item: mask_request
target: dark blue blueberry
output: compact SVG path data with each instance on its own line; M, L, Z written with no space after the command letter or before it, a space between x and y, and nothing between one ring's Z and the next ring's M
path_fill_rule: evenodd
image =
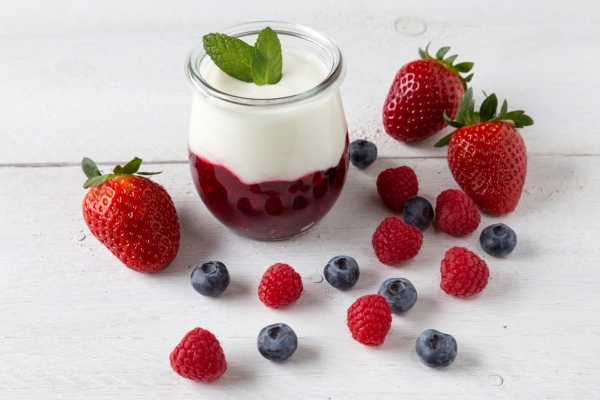
M417 292L415 287L409 280L402 278L391 278L383 282L378 291L378 294L385 297L393 313L398 314L404 313L414 306L417 300Z
M191 275L190 280L193 287L197 292L205 296L215 297L224 291L228 286L230 282L230 277L227 268L223 263L216 261L208 261L200 264L194 269Z
M360 139L353 141L350 145L350 160L353 165L358 168L361 169L365 168L372 164L377 158L377 148L375 144L369 141Z
M451 364L455 359L457 355L457 343L453 336L445 334L433 329L428 329L420 335L416 342L416 352L422 362L427 366L433 368L442 368Z
M405 202L403 213L403 220L406 224L414 226L423 231L427 229L430 226L434 216L434 209L429 201L421 197L416 196L409 199Z
M287 325L283 323L278 323L267 326L261 330L258 336L257 343L258 350L264 358L274 361L284 361L293 355L297 348L298 344L298 338L294 331Z
M487 227L481 232L480 239L480 243L485 252L490 255L496 257L502 257L511 253L517 245L517 236L513 229L502 223L494 224Z
M324 270L324 275L327 282L337 289L348 289L354 286L358 281L360 274L358 264L354 258L346 256L338 256L331 259L325 267Z

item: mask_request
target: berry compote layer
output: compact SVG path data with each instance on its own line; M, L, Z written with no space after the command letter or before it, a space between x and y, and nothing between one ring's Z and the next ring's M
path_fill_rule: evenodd
M281 180L260 182L252 184L245 184L233 173L224 166L211 163L190 151L189 161L194 184L207 209L222 223L240 235L256 239L282 239L303 233L324 217L334 204L342 191L346 177L349 161L348 138L342 155L337 164L325 170L311 172L298 179L290 181Z

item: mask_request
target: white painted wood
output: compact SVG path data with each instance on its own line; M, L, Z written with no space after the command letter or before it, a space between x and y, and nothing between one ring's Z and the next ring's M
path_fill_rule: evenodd
M515 228L520 241L514 253L501 261L488 256L478 247L478 232L460 240L429 228L422 251L415 259L397 268L381 265L372 253L370 238L379 221L389 214L377 197L373 182L381 169L404 164L414 167L420 181L420 194L433 201L440 191L455 186L443 159L380 159L366 171L350 170L348 184L333 211L312 231L290 241L268 243L245 240L225 230L204 208L192 187L187 164L157 165L165 172L155 178L172 194L182 225L182 247L172 266L155 275L144 275L128 270L90 235L81 217L80 204L85 192L81 187L84 177L78 167L0 168L0 227L0 399L64 398L341 399L406 398L599 398L597 380L600 370L599 270L597 266L600 254L597 198L600 194L600 157L532 156L525 191L517 211L503 219L483 216L481 227L500 220ZM345 311L356 297L375 292L383 279L401 276L412 280L419 293L419 301L406 316L393 318L393 329L383 346L372 350L353 341L345 325ZM197 326L212 330L223 344L230 368L220 381L207 385L185 381L170 370L168 354L186 332ZM482 294L470 300L448 298L439 288L439 263L445 251L453 245L465 246L481 254L491 269L491 282ZM289 262L303 277L306 290L297 304L281 310L266 309L255 294L261 274L274 262ZM430 327L455 335L460 352L455 364L445 371L429 370L421 364L414 352L415 337ZM279 321L288 323L299 335L299 350L287 363L277 364L263 359L256 349L256 335L263 326ZM193 265L208 258L225 261L232 275L231 287L216 299L203 298L192 290L188 279ZM341 253L356 257L361 267L361 279L354 289L343 292L332 289L320 276L328 259Z
M491 1L323 0L239 2L232 0L207 1L25 0L0 3L0 216L0 399L64 398L202 398L211 399L352 398L599 398L600 362L599 244L600 146L594 122L600 99L596 92L600 79L596 71L600 58L599 5L588 1ZM305 236L278 243L253 242L231 234L204 209L192 186L187 165L187 133L191 96L182 73L185 56L204 34L238 23L261 19L285 20L310 26L335 38L349 61L348 75L342 89L351 136L371 139L379 146L381 158L367 171L352 170L340 201L325 220ZM420 180L421 194L433 201L441 190L455 186L444 161L445 151L432 149L436 137L411 147L396 143L383 132L380 117L382 104L395 72L431 40L433 48L449 44L462 60L476 61L474 87L508 98L511 108L526 110L537 123L523 131L530 157L525 193L517 211L503 219L484 217L481 228L494 221L504 221L517 231L520 245L506 260L496 260L481 252L476 233L459 240L429 229L420 256L397 269L381 265L372 253L370 238L379 221L389 214L375 194L374 181L380 170L405 163L415 169ZM174 198L182 225L182 249L171 267L153 277L127 270L88 233L80 213L83 175L78 167L50 167L78 163L84 155L101 162L126 161L134 155L161 162L165 173L156 178ZM399 276L409 278L419 290L419 302L405 317L394 317L392 332L382 348L370 349L352 341L345 325L345 311L355 298L375 291L384 279ZM190 383L171 372L167 356L184 334L198 325L213 331L223 344L230 368L221 381L208 385ZM444 295L439 288L439 263L445 251L455 244L476 250L488 262L493 275L487 290L475 299L459 300ZM288 262L303 275L306 291L296 305L276 311L265 308L255 294L260 275L273 262ZM460 345L456 364L444 371L432 371L421 365L414 352L415 337L429 327L453 334ZM286 364L264 361L255 348L256 335L263 326L278 321L289 323L300 337L299 351ZM206 299L193 292L188 280L192 267L205 258L225 261L233 276L230 288L218 299ZM341 254L353 255L362 267L361 279L354 289L340 293L321 280L322 268L331 257ZM49 165L41 168L15 168L10 166Z
M443 157L445 151L431 148L437 137L413 146L402 146L383 133L380 114L386 93L398 68L417 56L417 48L432 40L434 48L450 44L463 60L476 61L474 83L479 101L482 97L480 90L494 91L516 109L525 109L537 121L525 134L530 154L600 154L594 117L600 101L596 93L600 80L595 68L600 61L599 6L590 1L484 1L468 0L457 2L392 0L378 1L287 1L263 0L259 3L228 0L210 1L172 1L60 0L48 2L30 0L0 3L0 83L2 90L0 97L0 165L59 164L79 162L84 155L103 161L126 161L134 155L157 161L185 161L187 154L187 135L191 95L182 73L185 56L205 33L250 20L265 19L287 20L310 26L331 35L345 51L350 69L342 89L352 139L362 137L375 141L384 157ZM396 20L413 21L395 28Z

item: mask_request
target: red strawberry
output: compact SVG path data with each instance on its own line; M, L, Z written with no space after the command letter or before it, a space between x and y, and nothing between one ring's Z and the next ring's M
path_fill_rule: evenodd
M466 88L466 83L470 81L473 74L463 78L460 74L469 72L474 64L470 62L465 62L453 65L456 55L443 59L450 47L443 47L437 52L435 60L428 53L429 44L425 50L418 49L422 59L408 63L401 68L395 77L383 107L383 122L386 132L397 140L407 142L420 141L442 130L446 125L443 116L445 111L449 116L455 116L460 106L460 102Z
M90 158L84 158L82 162L83 171L89 179L84 183L84 188L90 188L84 199L82 207L85 221L93 235L129 268L139 272L154 272L166 268L173 260L177 253L180 239L179 224L176 210L170 197L163 187L148 179L134 174L151 175L156 173L137 172L143 160L135 158L123 167L118 165L111 174L101 175L95 163Z
M457 129L434 145L441 147L449 144L448 155L448 162L452 175L462 189L478 206L481 210L493 215L503 215L515 210L521 195L527 171L527 155L524 141L516 128L533 125L533 120L522 111L507 111L507 101L503 102L500 113L496 114L498 101L495 94L486 97L478 113L474 112L474 103L472 91L470 88L465 94L461 108L453 121L446 117L448 123Z

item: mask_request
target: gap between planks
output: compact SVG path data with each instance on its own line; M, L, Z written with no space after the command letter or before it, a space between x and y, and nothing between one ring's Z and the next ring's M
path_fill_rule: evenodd
M81 162L47 162L43 163L0 163L0 168L36 168L59 167L65 167L80 166ZM550 154L537 154L529 155L529 158L540 157L599 157L600 153L586 154L568 154L552 153ZM438 156L385 156L377 157L380 159L439 159L446 158L446 155L440 155ZM178 164L187 164L189 160L167 160L163 161L157 160L145 161L143 165L155 165ZM123 163L125 161L100 161L96 163L99 165L105 165L112 166Z

